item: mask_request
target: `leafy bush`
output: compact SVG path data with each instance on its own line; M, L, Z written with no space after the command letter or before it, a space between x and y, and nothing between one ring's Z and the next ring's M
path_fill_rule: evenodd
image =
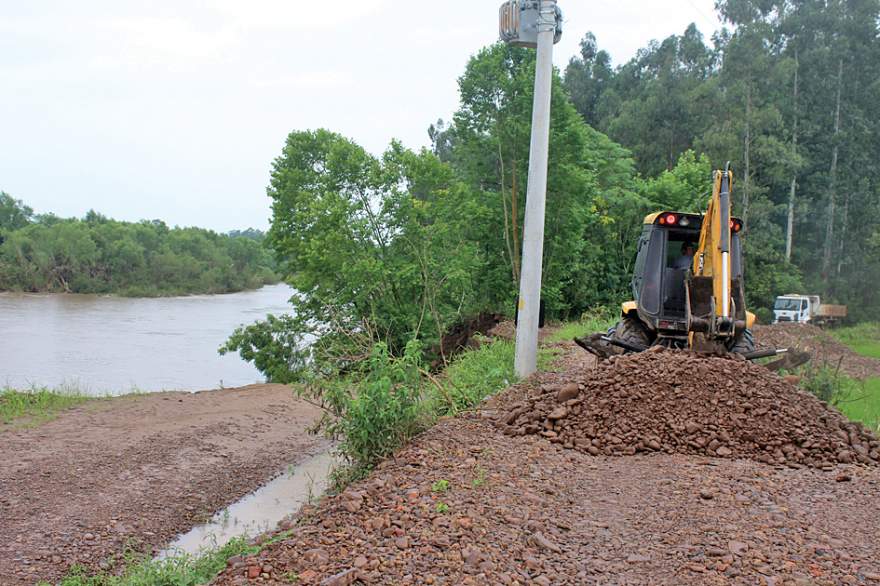
M852 420L861 422L868 427L876 431L880 431L880 378L873 378L862 381L854 379L840 373L839 369L826 366L819 367L808 367L801 372L801 386L806 390L822 400L834 406Z
M300 379L301 375L307 364L308 348L303 336L299 335L297 327L293 325L298 318L287 314L276 316L270 314L263 320L250 325L237 328L218 352L222 355L232 352L238 352L242 359L253 363L260 372L271 382L286 384Z
M825 366L815 368L811 367L803 372L801 383L803 388L821 400L831 404L836 404L843 397L851 393L854 381L840 374L839 370Z
M396 359L390 355L387 346L381 343L375 346L371 355L364 365L363 378L358 381L354 391L349 398L338 422L331 427L332 432L341 436L340 452L359 468L367 469L386 456L419 431L430 421L430 415L422 407L422 397L424 384L420 371L421 350L418 342L413 341L407 344L403 357Z
M421 348L418 341L412 339L406 346L402 357L395 358L384 343L374 345L368 358L358 363L353 370L342 378L318 379L295 387L300 394L324 407L327 414L319 427L330 436L339 440L339 449L350 465L336 472L337 487L362 476L376 464L440 417L473 407L486 397L515 382L513 367L514 345L507 341L484 342L478 349L467 351L455 358L442 374L434 375L424 370L421 364Z
M773 311L771 309L764 307L758 307L753 310L756 316L758 324L772 324L774 317Z

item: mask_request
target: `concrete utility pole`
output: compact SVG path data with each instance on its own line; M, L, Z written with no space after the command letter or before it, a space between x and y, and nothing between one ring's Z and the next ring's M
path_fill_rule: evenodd
M516 335L515 373L520 377L528 377L537 370L537 357L542 269L548 160L551 99L553 44L558 41L560 31L558 27L560 16L555 0L541 0L531 34L537 33L537 53L527 195L524 225L522 266ZM510 12L521 30L530 19L526 5L532 5L537 3L512 1L507 4L514 7ZM504 34L505 7L502 5L502 39L531 47L525 33L514 39Z

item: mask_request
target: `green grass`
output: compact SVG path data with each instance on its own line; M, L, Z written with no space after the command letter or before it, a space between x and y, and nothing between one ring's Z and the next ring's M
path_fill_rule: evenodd
M18 391L7 388L0 390L0 422L7 424L24 420L29 424L35 424L44 422L53 418L63 411L72 407L94 399L77 390L69 389L56 390L42 389L34 389L27 391Z
M60 586L195 586L209 583L226 565L228 559L235 556L257 553L261 547L250 545L244 537L233 539L224 546L205 550L198 555L180 554L157 560L131 553L125 555L122 565L122 571L118 573L104 572L97 574L90 574L85 568L74 566L67 576L61 580ZM49 586L44 581L40 586Z
M515 346L513 342L501 340L484 343L477 349L466 352L458 356L450 363L441 379L441 384L445 389L443 396L437 398L448 403L451 398L453 405L453 411L472 407L488 396L497 392L516 382L517 378L513 369Z
M555 343L565 341L569 341L577 337L598 332L605 332L617 323L617 319L610 311L603 309L598 310L586 313L577 321L563 323L556 332L549 336L546 341L549 343Z
M833 401L839 410L852 420L861 422L875 431L880 432L880 378L870 378L861 382L844 376L846 380L840 385L840 389L835 395ZM858 325L830 331L833 336L859 354L880 360L880 323L863 323Z
M880 378L873 378L863 381L853 381L852 385L848 385L846 392L836 399L836 407L851 420L860 422L876 432L880 432Z
M864 323L859 325L838 329L832 331L832 335L858 353L865 356L880 359L880 324L876 323Z
M861 422L867 427L875 431L880 431L880 378L875 377L864 380L858 380L843 374L831 367L816 367L811 364L796 371L801 378L800 385L807 391L834 406L850 420Z

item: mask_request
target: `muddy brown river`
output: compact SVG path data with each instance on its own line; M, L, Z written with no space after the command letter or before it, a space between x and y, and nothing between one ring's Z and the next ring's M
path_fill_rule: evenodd
M284 284L236 294L147 299L83 295L41 295L0 293L0 385L24 390L35 386L70 387L92 394L119 394L133 391L196 390L240 386L264 381L259 372L236 355L218 356L217 349L237 326L254 322L269 313L281 314L290 311L287 301L294 291Z

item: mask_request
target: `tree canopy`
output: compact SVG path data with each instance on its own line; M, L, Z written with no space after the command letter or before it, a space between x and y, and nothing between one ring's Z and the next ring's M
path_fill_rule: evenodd
M565 86L583 119L632 151L639 171L650 182L667 180L681 155L692 149L716 168L731 160L738 180L735 191L736 214L746 220L747 288L752 307L767 307L778 293L801 291L821 294L830 300L848 304L856 318L880 317L874 284L862 275L880 261L871 252L871 237L876 233L880 200L877 182L880 78L880 44L878 40L879 0L720 0L715 4L727 25L708 45L692 24L684 33L649 45L621 67L613 68L591 33L584 38L581 54L570 61L565 73Z
M251 229L238 238L198 228L170 228L160 220L131 223L115 221L91 210L83 219L63 219L50 214L35 216L30 208L5 193L0 194L0 290L35 292L111 293L144 296L196 293L223 293L257 287L276 280L271 257L262 245L262 234Z

